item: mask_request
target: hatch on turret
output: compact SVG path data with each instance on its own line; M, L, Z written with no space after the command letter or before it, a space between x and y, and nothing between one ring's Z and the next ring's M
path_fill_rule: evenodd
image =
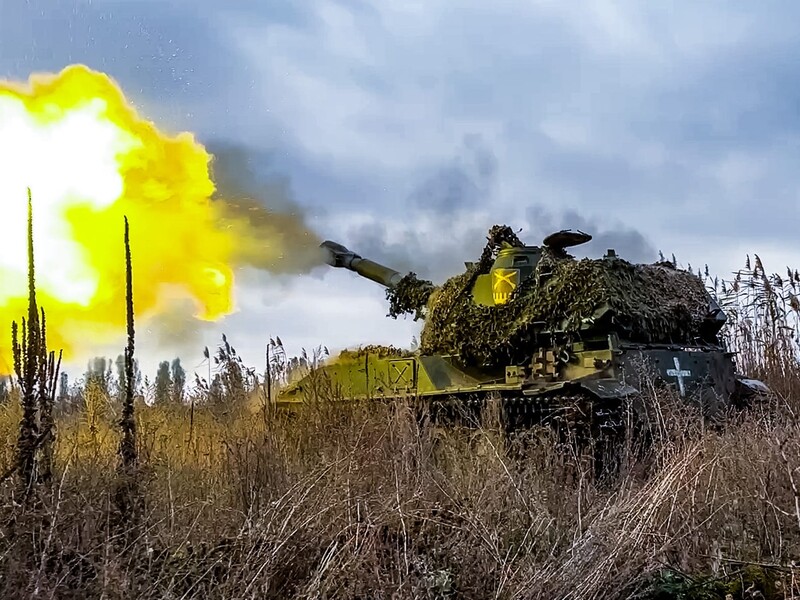
M562 250L566 248L584 244L592 239L591 235L579 230L575 231L571 230L562 230L551 234L544 238L543 242L544 246L554 250Z

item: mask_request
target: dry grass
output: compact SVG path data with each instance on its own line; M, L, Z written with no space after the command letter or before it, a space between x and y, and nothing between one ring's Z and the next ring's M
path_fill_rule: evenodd
M726 281L711 278L706 272L707 289L716 297L728 316L725 334L731 350L737 352L737 362L741 370L753 377L769 381L772 389L784 397L800 397L800 271L787 268L785 275L768 273L759 256L755 255L753 259L747 257L744 267L735 273L733 279Z
M730 588L742 561L775 566L758 570L759 576L791 588L792 560L800 554L800 497L795 490L800 459L800 427L786 402L770 411L737 419L724 431L705 432L690 410L674 410L674 398L657 398L660 434L647 453L631 452L617 481L594 482L589 463L539 431L511 442L490 427L473 431L421 428L410 410L382 406L335 408L324 405L294 418L260 413L241 406L195 408L193 434L190 439L188 407L137 407L145 527L122 548L109 524L119 437L110 399L104 407L95 394L82 410L60 418L56 462L59 479L51 495L42 499L46 520L25 520L11 485L1 491L0 517L27 523L35 552L33 564L22 560L9 539L0 546L3 597L112 598L449 598L624 598L653 586L653 576L664 571L721 577ZM0 427L9 461L19 410L13 402L3 408Z
M727 334L749 368L778 390L768 402L745 414L733 415L724 429L708 430L695 412L666 394L649 397L649 414L656 415L646 446L639 437L626 439L621 471L613 480L596 481L590 460L538 430L510 440L499 433L491 407L482 428L441 430L420 424L408 406L315 404L299 415L277 414L253 401L253 375L221 351L218 380L201 386L184 406L135 406L141 518L123 532L113 522L121 405L95 383L82 391L81 402L58 414L53 483L32 506L21 502L11 479L0 484L0 592L3 598L578 598L800 598L795 562L800 556L800 384L796 340L785 327L793 317L791 296L785 295L784 313L772 311L761 272L750 273L764 302L726 296L733 317ZM17 393L0 408L0 471L14 464L21 409Z

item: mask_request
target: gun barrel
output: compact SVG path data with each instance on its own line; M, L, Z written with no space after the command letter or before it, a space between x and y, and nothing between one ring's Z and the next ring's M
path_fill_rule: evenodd
M378 263L364 258L342 245L332 241L325 241L319 246L325 251L327 264L339 268L345 268L389 288L396 286L403 277L401 273Z

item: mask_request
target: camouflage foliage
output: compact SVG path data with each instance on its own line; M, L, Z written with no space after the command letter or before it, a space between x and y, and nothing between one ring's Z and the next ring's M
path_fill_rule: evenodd
M343 359L348 359L363 358L368 355L379 358L387 358L391 357L402 358L410 356L412 352L408 350L397 348L393 346L379 345L367 345L354 349L347 349L343 350L339 353L338 358Z
M535 335L550 331L561 331L577 340L581 326L597 318L614 318L614 328L631 341L675 343L688 342L699 335L701 325L708 312L710 298L701 280L691 273L677 269L668 264L636 265L619 258L587 259L577 260L563 251L543 248L543 255L533 275L516 289L508 303L490 307L474 304L471 292L478 275L488 273L500 248L523 245L509 227L495 226L490 232L481 258L463 273L450 279L438 288L410 290L415 279L409 278L403 297L392 305L393 311L421 313L423 308L418 303L424 296L427 300L424 310L426 323L422 332L420 350L425 354L458 354L466 361L485 365L518 363L529 358L526 354L536 347Z
M402 314L414 314L414 321L424 318L425 314L425 308L434 286L430 281L418 279L415 273L411 272L404 276L397 285L386 290L386 297L389 302L389 311L388 316L395 318Z
M418 279L415 273L411 272L405 276L395 287L387 289L386 296L390 306L388 316L395 318L402 314L414 314L415 321L425 317L431 295L437 289L430 281ZM468 273L476 275L489 271L499 249L510 246L521 247L522 243L510 227L496 225L491 228L487 237L487 243L479 260ZM470 278L469 287L474 279Z

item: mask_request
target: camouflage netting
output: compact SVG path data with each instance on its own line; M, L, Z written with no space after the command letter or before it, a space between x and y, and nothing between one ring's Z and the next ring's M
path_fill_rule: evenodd
M431 294L434 289L432 282L418 279L415 273L411 272L403 277L397 285L387 290L386 295L390 305L388 316L395 318L402 314L413 313L415 321L425 317L424 310Z
M585 319L593 317L598 309L609 307L627 339L645 342L679 342L693 340L699 333L701 324L708 311L709 297L700 278L665 264L635 265L619 258L576 260L564 252L545 249L534 275L516 289L508 304L488 307L473 304L471 289L478 275L489 272L498 250L504 245L522 246L515 234L508 227L493 227L481 259L464 273L451 279L430 294L425 309L426 323L422 333L420 349L424 354L459 354L468 361L483 364L512 364L528 359L532 339L537 331L559 330L575 334Z
M347 349L343 350L338 354L337 358L344 359L348 359L363 358L368 355L372 355L381 358L392 358L394 357L401 358L409 356L413 353L408 350L397 348L393 346L379 345L368 345L353 349Z

